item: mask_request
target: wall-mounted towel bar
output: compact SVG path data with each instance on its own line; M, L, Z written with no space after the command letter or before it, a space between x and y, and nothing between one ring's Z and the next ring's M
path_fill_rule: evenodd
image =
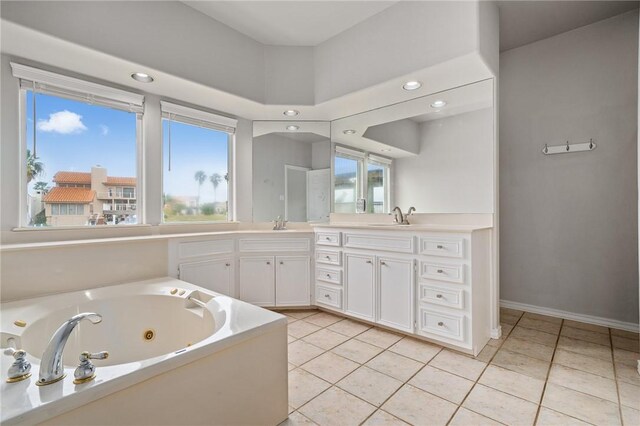
M543 154L547 155L567 153L571 153L585 151L590 151L595 150L597 146L593 139L590 139L590 141L585 143L569 144L568 140L565 145L561 145L549 146L545 144L542 150Z

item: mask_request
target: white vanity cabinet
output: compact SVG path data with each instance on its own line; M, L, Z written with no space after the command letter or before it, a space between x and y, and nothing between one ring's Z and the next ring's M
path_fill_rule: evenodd
M451 232L441 231L426 231L418 228L386 229L379 227L316 227L316 290L316 305L400 331L417 335L476 355L484 346L490 337L490 230L484 229Z
M244 301L260 306L270 307L275 306L275 279L274 256L253 256L251 257L240 257L239 262L239 298Z
M235 263L233 257L223 257L223 258L193 262L186 262L178 264L178 278L182 280L214 291L229 296L233 296Z

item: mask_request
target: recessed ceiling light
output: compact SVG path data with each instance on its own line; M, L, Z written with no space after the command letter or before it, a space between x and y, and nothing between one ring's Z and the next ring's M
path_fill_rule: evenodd
M287 110L282 113L286 116L295 116L299 115L299 111L295 110Z
M441 108L448 104L446 103L448 102L441 100L437 100L432 103L431 102L431 107L434 108Z
M409 91L415 90L419 89L422 85L422 83L418 81L408 81L403 85L403 89Z
M292 131L297 131L299 128L299 126L293 125L288 125L286 128L287 130Z
M150 83L154 81L154 78L149 75L145 73L140 72L136 72L131 75L131 76L135 81L146 83Z
M346 130L344 130L343 133L347 135L351 135L356 133L356 130L350 129Z

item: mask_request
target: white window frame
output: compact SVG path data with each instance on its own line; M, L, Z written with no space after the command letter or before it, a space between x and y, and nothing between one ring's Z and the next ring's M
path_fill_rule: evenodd
M332 163L332 212L335 207L335 158L340 157L358 161L357 182L357 199L361 199L366 198L368 191L368 181L367 177L368 171L368 163L385 167L384 183L385 189L384 213L389 213L391 210L392 194L391 187L392 165L393 161L389 158L380 156L367 152L345 147L340 145L335 145L333 152Z
M161 113L161 127L162 131L161 138L162 149L161 170L161 191L160 204L161 220L159 224L171 226L189 224L209 224L233 222L236 217L236 187L235 182L236 136L237 120L235 119L216 114L199 109L173 103L166 101L160 101ZM228 182L227 195L227 221L179 222L164 222L164 175L165 171L164 144L164 128L163 124L164 120L176 121L185 124L223 132L228 134L228 145L227 150L228 154L227 163Z
M20 86L19 105L19 121L20 129L19 133L20 165L18 169L19 194L18 203L20 216L19 221L19 227L23 228L43 230L57 229L54 227L47 227L41 228L29 226L27 201L28 187L26 172L26 152L29 142L26 138L28 112L26 106L27 91L32 90L35 94L40 93L111 108L132 112L136 114L136 185L139 195L139 202L142 208L137 210L137 225L143 225L145 221L143 200L144 196L143 144L142 123L144 111L144 95L134 93L104 85L16 63L11 62L12 73L19 81ZM91 226L73 226L77 229L95 228ZM34 116L34 127L36 121ZM67 227L57 227L58 229Z

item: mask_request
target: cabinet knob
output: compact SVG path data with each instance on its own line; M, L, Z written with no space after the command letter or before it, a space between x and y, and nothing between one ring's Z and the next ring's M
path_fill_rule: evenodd
M443 245L437 245L437 249L443 249L444 248Z
M331 238L329 237L325 237L325 240L330 241L331 241Z
M331 274L326 274L327 279L328 278L331 278Z
M440 299L443 297L442 294L437 294L436 297Z
M384 266L388 265L385 263L387 262L382 261L379 263Z
M225 266L229 267L230 265L230 263L226 263Z
M331 257L327 255L327 256L324 257L328 260L332 259L331 258Z
M267 265L271 265L271 262L269 261L266 262Z
M445 325L444 324L443 322L438 322L437 325L441 327Z
M331 299L331 296L329 294L325 294L324 297L330 299Z
M372 264L372 261L370 260L366 260L367 265L368 264Z
M283 265L285 263L282 261L280 261L280 265Z
M441 269L439 269L438 268L437 273L441 274L445 272Z

